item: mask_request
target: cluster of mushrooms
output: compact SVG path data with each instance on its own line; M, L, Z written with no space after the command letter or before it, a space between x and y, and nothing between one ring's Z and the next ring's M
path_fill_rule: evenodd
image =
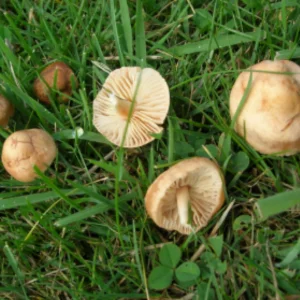
M300 151L300 66L288 60L269 61L265 60L251 67L240 74L234 84L230 94L230 115L235 121L234 128L253 148L263 154L284 155L291 155ZM123 67L110 73L93 103L93 124L111 143L128 148L140 147L154 140L154 134L162 133L162 126L169 110L170 96L168 85L162 76L152 68ZM222 206L225 198L225 182L220 168L217 163L207 158L193 157L179 162L160 175L149 188L145 197L145 204L148 214L159 227L169 230L175 230L183 234L190 234L203 228ZM25 182L33 181L37 176L33 168L35 164L43 173L56 157L56 146L51 136L41 129L30 129L13 133L5 141L2 152L2 161L5 168L15 179ZM77 81L71 69L63 63L59 62L47 67L34 82L35 95L44 103L50 103L49 94L52 89L60 91L60 101L67 101L72 92L72 88L77 85ZM1 96L0 109L1 125L5 127L14 110L7 100Z
M29 129L17 131L10 135L5 141L3 146L1 158L4 167L9 174L17 180L23 182L32 182L38 176L34 170L34 166L38 167L42 173L51 165L55 158L57 153L57 147L51 135L42 129L33 128L35 129ZM72 93L72 82L77 87L77 80L72 70L63 62L55 62L46 67L40 74L38 78L34 82L34 93L39 100L47 104L51 104L51 89L59 91L58 100L62 102L68 101L69 97ZM2 95L0 95L0 126L7 127L9 118L13 116L14 108L12 104Z

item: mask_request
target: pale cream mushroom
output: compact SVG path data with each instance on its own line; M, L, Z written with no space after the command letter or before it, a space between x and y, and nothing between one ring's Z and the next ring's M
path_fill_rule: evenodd
M249 144L258 151L265 154L291 155L300 151L300 67L296 64L287 60L271 61L267 60L259 63L249 68L252 72L252 78L249 93L235 124L235 130L246 139ZM245 71L239 75L231 91L230 98L230 112L232 118L234 116L242 99L248 84L250 77L250 71Z
M54 140L48 133L40 129L29 129L25 130L17 131L12 134L5 140L2 151L2 157L1 157L3 165L7 172L17 180L23 182L32 182L37 176L33 166L37 166L43 173L50 165L56 156L57 150Z
M14 108L12 104L2 95L0 95L0 126L6 127L8 123L9 119L14 113Z
M216 212L220 209L224 202L224 186L223 177L219 168L216 164L207 158L195 157L180 162L173 166L163 173L152 183L147 192L145 198L145 203L146 209L149 215L158 226L168 230L176 230L183 234L189 234L197 231L204 227Z
M162 125L166 117L169 108L170 98L169 89L167 84L163 77L156 71L150 68L141 69L140 67L123 67L113 71L109 75L93 103L93 123L97 130L107 138L112 143L120 146L125 132L127 121L128 127L123 146L127 148L139 147L152 141L154 138L151 134L159 134L162 130Z

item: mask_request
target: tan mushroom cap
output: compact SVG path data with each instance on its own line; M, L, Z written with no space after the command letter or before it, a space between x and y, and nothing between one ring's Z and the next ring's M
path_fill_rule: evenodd
M204 227L216 212L220 209L224 202L224 188L223 179L219 167L213 162L207 158L195 157L180 162L170 168L159 176L152 184L149 188L146 194L145 201L146 209L149 215L158 226L168 230L176 230L183 234L189 234L197 231ZM189 206L191 210L191 224L189 224Z
M56 156L57 150L54 140L48 133L40 129L31 129L25 130L17 131L9 136L5 141L3 146L1 159L6 171L17 180L23 182L32 182L37 176L33 168L35 165L43 172L50 166Z
M2 95L0 95L0 126L6 127L8 123L9 119L14 113L14 108L12 104Z
M63 62L54 62L46 67L40 74L41 78L37 78L34 82L34 90L35 94L39 100L48 104L50 103L49 94L49 90L48 86L51 88L55 88L65 95L59 95L59 101L63 102L67 102L72 94L72 78L74 79L75 85L78 85L78 82L72 70L68 65Z
M119 146L121 145L130 111L132 108L132 114L130 119L126 136L123 146L127 148L139 147L150 142L154 139L150 134L153 133L160 133L163 129L159 125L163 124L169 109L170 97L168 85L161 75L156 71L150 68L141 69L140 67L122 67L111 72L105 82L93 103L93 123L97 130L107 138L111 142ZM136 93L135 102L133 103L135 93Z
M271 61L267 60L259 63L248 69L267 72L253 72L252 77L251 88L248 96L235 125L235 129L241 136L245 136L248 143L259 152L266 154L290 155L300 151L300 67L296 64L287 60ZM250 72L243 72L238 77L232 89L230 96L230 113L233 118L245 91L250 77ZM269 72L277 72L281 73L286 72L299 73L291 75L266 73Z

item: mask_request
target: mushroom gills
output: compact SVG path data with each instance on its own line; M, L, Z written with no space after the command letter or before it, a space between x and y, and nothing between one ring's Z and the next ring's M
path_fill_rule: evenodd
M180 223L182 226L191 228L192 213L191 208L190 201L189 188L188 186L184 186L177 189L176 194L177 206Z

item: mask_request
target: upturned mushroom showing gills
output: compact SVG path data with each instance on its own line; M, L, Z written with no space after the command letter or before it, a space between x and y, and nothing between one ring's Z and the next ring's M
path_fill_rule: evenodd
M159 134L162 130L162 125L166 117L169 108L170 98L169 89L167 84L163 77L156 71L150 68L142 69L138 67L123 67L113 71L109 75L93 103L93 123L97 130L107 138L111 142L116 145L121 146L124 134L125 136L123 146L127 148L139 147L152 141L154 138L150 133ZM126 133L126 129L128 122L128 128Z
M2 157L1 157L3 165L7 172L17 180L23 182L30 182L37 178L37 175L33 167L36 166L43 172L51 165L57 153L57 149L53 139L46 131L39 129L30 129L26 130L17 131L9 136L4 143L2 151Z
M67 102L72 94L73 90L72 89L72 78L76 87L78 83L77 80L72 70L68 65L63 62L55 62L46 67L41 73L39 78L34 81L34 90L35 94L39 100L48 104L50 103L49 95L51 91L50 89L55 89L62 93L58 96L59 102Z
M9 119L14 113L14 108L12 104L2 95L0 95L0 126L5 127L7 126Z
M291 155L300 151L300 67L296 64L287 60L271 61L267 60L259 63L249 68L249 70L241 73L238 77L231 91L230 98L230 113L232 118L235 114L247 88L249 88L249 93L245 95L246 99L237 118L235 125L235 129L239 135L243 136L250 145L258 151L264 154ZM252 81L250 81L250 70L252 70Z
M224 185L221 172L218 166L213 162L207 158L195 157L180 162L173 166L163 173L152 183L147 192L145 198L145 204L148 214L159 227L169 230L175 230L183 234L189 234L197 231L204 227L216 212L220 209L224 202Z

